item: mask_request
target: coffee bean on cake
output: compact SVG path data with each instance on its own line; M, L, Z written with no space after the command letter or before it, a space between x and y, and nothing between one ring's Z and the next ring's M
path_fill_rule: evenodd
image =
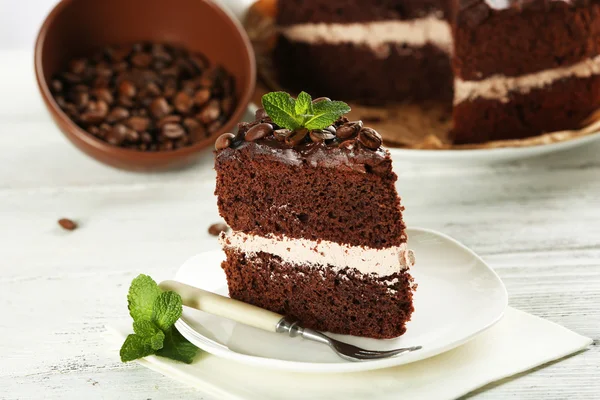
M231 133L225 133L220 136L217 139L215 143L215 150L222 150L227 148L231 146L232 143L235 138L235 135Z
M251 128L246 132L245 139L247 141L253 141L264 138L269 135L273 132L273 126L268 123L259 123Z
M360 130L363 126L362 121L354 121L352 122L348 122L337 128L336 132L336 136L341 139L348 139L355 136Z
M379 148L382 144L382 137L378 132L371 128L365 127L360 130L357 140L364 146L370 149L375 150Z
M70 61L63 72L58 73L51 81L50 87L58 105L76 124L95 137L113 145L141 151L165 151L188 146L211 135L218 130L231 116L237 103L235 96L235 83L231 74L219 65L211 65L204 55L190 52L183 48L162 44L139 43L129 46L112 46L101 49L87 57L79 57Z

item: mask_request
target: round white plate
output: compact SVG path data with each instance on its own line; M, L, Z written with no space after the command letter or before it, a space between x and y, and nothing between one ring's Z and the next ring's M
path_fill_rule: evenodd
M405 149L388 147L394 162L446 163L454 165L491 164L509 162L571 149L591 143L600 139L600 132L564 141L541 145L522 147L515 147L484 149L448 150L427 150Z
M507 292L501 280L485 262L468 248L446 235L430 230L413 228L408 230L410 248L415 251L417 263L410 271L418 285L414 298L415 311L404 335L396 339L380 340L343 335L331 335L337 339L369 349L382 350L421 345L423 349L393 358L361 362L352 362L341 359L326 346L300 338L291 338L282 334L267 332L193 309L185 307L182 317L176 324L177 329L191 342L200 348L217 356L256 366L288 371L330 373L370 370L400 365L428 358L449 350L464 343L491 326L501 318L507 305ZM200 254L190 259L181 266L174 279L218 294L227 295L227 284L225 275L220 265L225 255L220 250Z

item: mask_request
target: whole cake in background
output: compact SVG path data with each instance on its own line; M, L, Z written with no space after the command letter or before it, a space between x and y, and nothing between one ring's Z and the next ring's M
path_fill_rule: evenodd
M600 0L389 0L377 1L355 0L278 0L276 14L277 38L272 58L281 86L295 90L307 88L316 94L329 93L343 100L382 106L393 103L417 103L427 107L432 102L453 105L453 126L450 139L457 144L526 138L548 132L580 128L584 120L600 107Z
M548 132L577 128L583 120L600 107L600 0L462 0L455 27L455 66L454 133L456 142L465 143L504 139L516 139Z
M227 257L222 266L226 274L231 297L299 320L304 326L324 331L377 338L392 338L403 334L413 311L413 281L408 271L415 258L408 248L400 201L395 186L397 177L393 171L389 153L381 147L381 136L374 130L342 117L350 108L344 103L321 99L312 100L304 91L295 99L280 91L263 96L264 109L257 110L255 122L240 124L238 135L226 134L217 139L215 168L217 173L216 193L220 213L233 231L221 235L220 239Z
M279 33L274 53L274 63L283 86L296 90L305 88L317 95L329 95L346 101L351 100L371 104L382 104L410 99L419 101L432 100L445 100L450 102L452 98L452 75L450 61L452 46L450 23L452 12L449 0L398 0L376 1L352 0L279 0L276 20Z

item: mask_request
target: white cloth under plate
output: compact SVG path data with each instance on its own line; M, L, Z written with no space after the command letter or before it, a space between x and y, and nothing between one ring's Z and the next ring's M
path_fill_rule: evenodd
M328 400L340 398L348 400L366 399L370 400L413 399L454 399L488 384L564 357L584 349L593 341L554 323L509 307L503 319L494 326L463 346L432 358L403 366L366 372L341 374L314 374L292 373L253 368L204 353L192 364L188 365L153 356L138 360L140 364L173 379L197 388L201 392L216 399L230 400L306 400ZM108 327L113 344L122 341L131 330L131 324L121 323Z

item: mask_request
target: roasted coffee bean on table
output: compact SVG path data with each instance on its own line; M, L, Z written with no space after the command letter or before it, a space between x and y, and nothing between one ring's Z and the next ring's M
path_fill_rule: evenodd
M57 103L71 119L90 134L112 145L143 151L166 151L188 146L213 134L230 118L236 106L234 77L221 67L212 65L202 54L191 53L182 48L164 44L139 43L129 46L114 46L105 48L88 57L77 58L69 62L65 70L54 77L49 86Z

